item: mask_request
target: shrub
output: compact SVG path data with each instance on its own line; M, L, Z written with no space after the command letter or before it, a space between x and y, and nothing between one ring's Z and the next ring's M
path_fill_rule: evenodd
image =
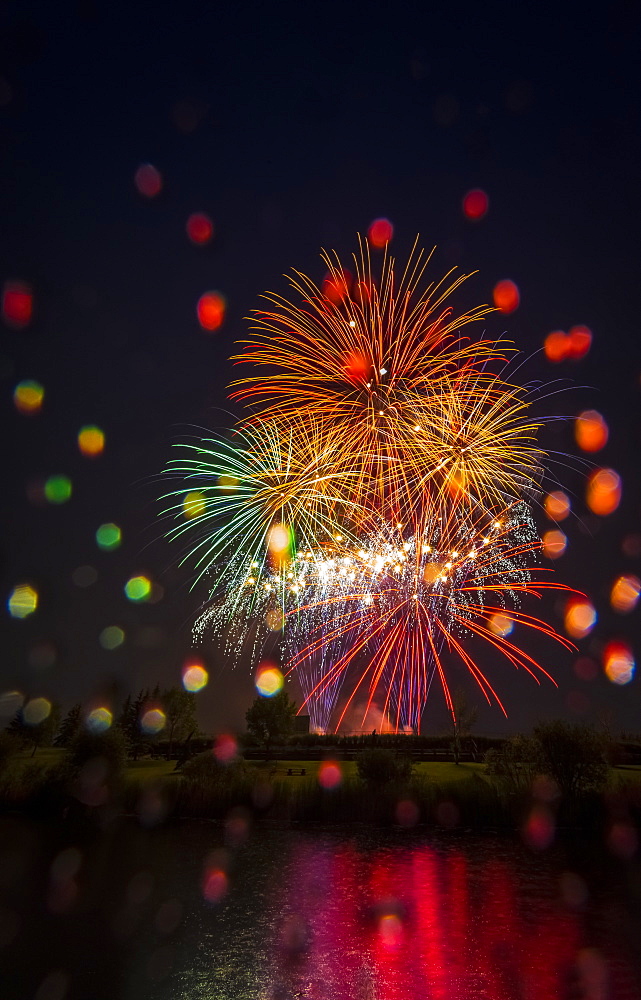
M536 725L533 731L533 753L535 766L538 771L554 780L563 794L573 796L581 792L598 791L605 787L609 776L609 766L607 758L609 747L609 740L607 736L588 726L568 723L562 719Z
M492 747L486 753L484 758L488 774L501 779L510 791L517 792L530 787L534 775L533 768L535 757L535 748L533 739L518 735L507 740L499 747Z
M211 751L206 751L193 757L182 766L180 773L187 781L209 786L222 786L246 777L246 767L244 761L237 761L224 765L219 763Z
M363 751L358 755L357 766L359 777L369 785L380 786L391 783L403 784L410 780L412 775L413 765L411 758L397 754L391 750L381 748Z
M118 780L123 777L126 758L126 743L124 735L117 726L102 733L94 733L84 730L77 735L70 745L68 762L72 772L76 773L81 771L86 765L96 760L102 761L105 767L106 777L111 780Z

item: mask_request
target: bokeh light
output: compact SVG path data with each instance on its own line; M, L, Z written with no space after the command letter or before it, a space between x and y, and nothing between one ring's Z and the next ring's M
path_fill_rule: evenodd
M567 338L565 332L560 330L556 330L547 335L544 341L544 351L548 360L557 363L563 361L567 356Z
M204 213L198 212L190 215L187 221L186 228L187 234L192 243L199 245L207 244L211 239L213 235L214 229L212 221L209 216Z
M52 707L51 703L47 698L39 697L30 700L26 703L22 711L22 715L25 723L34 726L39 724L49 717Z
M361 386L367 381L370 371L370 364L366 357L361 352L353 351L345 356L345 373L348 380L355 386Z
M206 502L204 494L199 491L190 491L185 496L183 500L183 514L186 519L192 519L200 516L205 513L206 507Z
M153 707L145 710L141 716L140 725L143 732L148 735L154 735L160 732L165 728L166 722L166 716L162 709L157 707Z
M582 656L575 661L573 669L576 676L583 681L594 681L598 674L598 664L592 659L590 657Z
M597 620L597 614L593 605L585 598L572 598L566 605L564 617L564 623L567 634L576 639L581 639L591 632Z
M10 615L14 618L24 619L37 610L38 603L38 592L29 584L24 583L15 585L9 597L7 604Z
M542 535L543 552L546 557L552 559L556 559L561 557L565 553L567 545L567 537L561 530L549 530Z
M494 304L498 310L505 314L509 314L518 308L520 301L520 294L517 285L511 280L505 279L498 282L493 289L493 298Z
M135 185L138 191L142 196L150 199L156 197L162 189L163 184L161 172L151 164L145 163L139 166L135 173L134 180Z
M607 844L611 852L624 861L629 862L633 859L639 848L639 835L635 826L629 822L624 821L622 822L615 822L612 826L607 837Z
M42 671L49 669L55 664L57 657L57 650L53 643L47 640L40 640L33 645L30 650L28 656L29 665L35 670Z
M641 534L634 532L624 536L621 545L621 551L629 558L641 558Z
M621 497L621 481L619 476L614 470L607 468L595 470L589 477L587 486L586 501L590 509L597 515L606 516L614 512L619 505Z
M237 477L227 474L223 474L218 477L218 484L222 491L228 493L232 493L236 491L239 485L240 481Z
M610 598L611 604L614 610L620 613L625 614L629 613L636 607L641 591L641 580L636 576L630 574L619 576L612 588Z
M208 672L200 661L189 660L184 666L182 673L182 683L186 691L195 693L200 691L208 684Z
M213 752L216 759L220 764L227 764L232 762L238 755L238 745L236 739L230 734L224 733L217 736L214 743Z
M280 669L274 665L267 662L260 665L257 672L255 682L256 687L260 695L264 697L272 697L282 690L284 681L283 675Z
M415 802L404 798L397 803L395 811L395 817L398 824L405 828L411 828L417 825L420 818L420 810Z
M27 326L31 321L33 312L33 296L31 288L27 283L18 281L9 281L4 284L2 298L2 312L5 323L13 329L21 329Z
M591 330L586 325L576 325L569 330L568 337L569 343L567 356L571 359L578 360L584 357L588 352L591 346L592 338Z
M513 619L501 613L495 613L488 619L488 627L493 634L502 637L506 637L513 631L514 625Z
M87 565L83 565L76 568L72 573L72 579L74 584L81 588L86 588L93 585L98 580L98 574L94 567Z
M270 630L276 632L283 629L285 622L285 617L280 608L272 608L265 614L265 622Z
M320 766L318 773L318 780L319 784L322 788L330 790L340 786L342 779L342 772L339 763L335 761L323 761Z
M78 445L82 454L88 457L95 457L99 455L103 452L105 444L105 436L103 431L95 425L88 425L81 428L78 434Z
M222 325L225 315L226 305L226 301L223 295L216 291L210 291L202 295L197 304L197 314L199 322L202 328L208 331L215 331Z
M471 221L480 221L487 213L489 206L489 199L485 191L481 189L472 189L465 194L462 203L463 212L467 219Z
M381 217L374 220L370 225L368 231L368 237L369 241L372 246L380 249L385 247L387 243L389 243L393 237L394 229L392 223L386 218Z
M86 725L89 730L94 733L100 733L109 729L113 721L113 716L110 710L102 706L94 709L89 712L86 719Z
M151 594L152 586L151 582L144 574L130 578L124 586L125 594L129 600L135 602L142 602L148 600Z
M563 520L570 514L570 501L567 495L561 491L554 491L546 497L544 504L545 513L550 520L559 521Z
M19 383L14 390L14 403L19 412L29 415L33 415L39 413L42 407L44 396L44 388L39 382L32 380L26 380Z
M100 549L107 551L111 551L116 549L120 546L122 537L120 528L114 522L109 522L100 525L96 532L96 541Z
M329 274L325 276L322 286L322 290L325 296L335 304L340 304L345 298L349 296L353 281L353 277L350 271L345 268L338 274Z
M270 530L268 536L268 547L272 555L277 556L284 556L288 554L291 544L291 533L289 528L283 524L275 524Z
M595 410L586 410L579 414L575 422L575 438L578 445L582 450L591 453L601 450L608 441L609 431L607 424L601 414Z
M108 650L113 650L122 645L125 639L125 632L120 626L108 626L100 632L99 642L103 649Z
M403 925L398 913L385 913L380 916L378 924L378 928L382 945L385 950L395 951L401 947L403 939Z
M630 646L624 641L615 640L607 644L604 651L603 662L605 673L610 681L618 685L626 685L632 680L635 670L635 660Z
M543 851L551 845L555 836L555 823L553 814L547 806L542 804L536 804L531 811L522 831L524 841L532 850Z
M561 330L556 330L547 335L544 341L544 349L547 359L557 364L567 359L579 360L587 354L591 346L592 334L588 327L580 324L571 328L567 334Z
M202 885L202 890L204 898L210 903L218 903L228 891L228 880L224 871L220 868L208 867L205 872Z
M68 476L61 474L57 474L49 477L45 482L44 487L44 492L47 502L58 505L65 503L71 498L72 492L72 483Z

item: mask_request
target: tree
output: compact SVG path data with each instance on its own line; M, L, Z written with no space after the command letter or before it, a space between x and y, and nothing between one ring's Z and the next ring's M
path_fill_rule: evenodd
M602 789L607 782L609 771L608 757L609 739L606 733L596 731L593 727L569 723L561 719L538 724L533 731L533 756L536 770L554 780L563 794L571 798L580 792Z
M23 709L18 710L7 730L11 735L18 738L32 746L32 757L35 753L37 748L52 745L56 733L58 729L60 718L60 711L58 703L52 703L46 716L38 722L30 723L25 718Z
M266 757L268 757L271 748L275 743L283 741L292 734L297 710L296 704L290 698L286 691L282 690L272 697L258 696L246 713L247 732L265 747Z
M61 723L60 728L54 740L54 746L68 749L80 731L82 726L81 711L81 703L76 703L69 711Z
M460 763L460 757L462 749L462 740L469 735L476 721L478 713L476 706L470 706L468 702L466 692L459 688L454 691L452 698L452 712L451 721L452 747L456 766Z
M125 763L125 743L123 734L116 726L102 732L94 733L84 729L79 732L70 746L69 763L73 772L80 772L87 764L97 760L104 762L106 775L111 779L118 779L123 774Z
M196 700L194 694L181 688L177 687L165 690L160 697L160 703L166 719L166 731L169 742L167 759L170 759L175 741L185 741L195 734L198 728L196 717Z
M124 703L117 723L124 736L128 753L136 760L140 751L144 748L140 724L145 704L149 701L149 691L141 689L133 700L129 694Z

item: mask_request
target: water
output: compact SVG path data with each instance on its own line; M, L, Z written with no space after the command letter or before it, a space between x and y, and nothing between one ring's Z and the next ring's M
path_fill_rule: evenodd
M41 828L17 820L3 821L0 878L7 890L0 925L8 989L1 995L44 1000L275 1000L545 1000L639 1000L640 882L638 864L622 862L579 842L535 854L514 839L452 834L436 836L405 831L248 831L240 814L225 835L210 823L191 823L156 831L118 823L101 832L69 838L67 830Z

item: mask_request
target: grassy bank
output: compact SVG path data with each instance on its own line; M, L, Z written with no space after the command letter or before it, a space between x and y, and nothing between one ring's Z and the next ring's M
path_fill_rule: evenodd
M332 789L321 786L321 761L239 762L227 768L213 766L210 773L176 769L175 761L145 759L127 762L125 769L111 776L99 770L82 775L69 773L65 751L51 750L14 756L0 776L0 805L5 811L17 809L39 815L98 814L102 808L138 815L144 825L153 826L173 818L206 818L227 822L231 816L284 825L303 823L356 823L437 827L449 829L521 829L534 814L557 826L577 827L604 832L616 821L638 823L641 818L641 767L611 768L608 789L603 793L585 793L571 801L548 799L529 788L518 788L488 774L484 765L471 763L423 762L416 765L410 778L403 784L368 785L358 777L355 761L340 762L340 779Z

